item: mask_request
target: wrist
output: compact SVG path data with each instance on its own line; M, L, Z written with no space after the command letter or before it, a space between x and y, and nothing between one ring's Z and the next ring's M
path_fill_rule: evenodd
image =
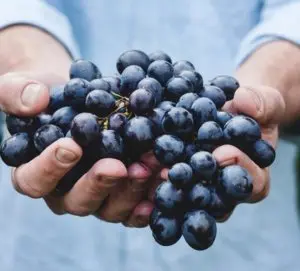
M1 64L0 69L0 75L9 72L25 72L54 73L65 79L68 79L68 72L71 61L71 57L63 46L54 37L40 29L32 26L22 25L15 25L17 26L12 26L0 31L0 45L1 43L0 60Z

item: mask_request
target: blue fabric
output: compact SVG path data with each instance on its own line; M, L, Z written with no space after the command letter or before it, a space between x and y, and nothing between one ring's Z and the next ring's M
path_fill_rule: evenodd
M188 248L183 239L173 247L159 247L153 240L149 229L127 229L120 225L104 223L92 217L82 218L67 216L58 217L52 214L42 200L33 200L17 194L11 187L9 170L1 164L0 195L0 270L7 271L41 270L86 271L102 270L121 271L166 271L197 270L214 271L221 270L242 271L259 270L266 271L299 270L298 257L300 246L296 201L294 168L293 164L296 153L296 147L281 140L278 151L278 158L272 169L272 188L268 199L256 205L240 205L227 223L218 225L218 236L214 246L207 251L197 252ZM0 28L18 22L30 23L47 30L60 40L74 56L78 56L74 38L78 45L82 56L95 61L105 75L115 73L115 61L120 53L126 49L137 48L150 52L159 49L167 51L175 59L190 59L207 80L218 74L229 74L258 47L275 39L284 38L300 44L300 33L298 29L300 14L299 1L277 0L269 1L251 0L194 0L186 1L176 0L168 1L154 0L150 1L128 0L85 0L67 1L59 0L37 1L21 1L11 0L1 4L0 17ZM42 9L46 12L50 16L41 16ZM72 34L66 18L68 18L72 26Z

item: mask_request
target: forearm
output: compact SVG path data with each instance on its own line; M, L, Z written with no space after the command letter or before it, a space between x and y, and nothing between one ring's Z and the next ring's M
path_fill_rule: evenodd
M71 60L70 56L63 46L54 38L49 34L35 27L22 25L13 26L0 31L0 42L1 46L0 55L0 74L2 74L13 71L31 72L38 72L55 74L62 77L65 81L68 77L68 71Z
M300 48L286 41L275 41L265 45L260 48L248 59L240 66L236 72L236 76L242 85L266 85L277 89L281 92L286 104L286 112L282 122L289 123L300 117Z

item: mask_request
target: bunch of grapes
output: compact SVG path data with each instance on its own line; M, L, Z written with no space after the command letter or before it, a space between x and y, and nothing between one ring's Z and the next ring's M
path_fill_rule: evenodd
M272 164L275 158L275 151L269 143L262 139L259 124L253 119L244 115L236 115L221 111L224 104L233 98L239 84L235 78L228 76L218 76L204 84L202 77L191 62L183 60L172 63L170 56L160 50L148 55L139 50L130 50L121 54L117 61L118 75L105 77L94 63L86 60L78 60L73 62L70 68L70 80L64 85L55 86L51 89L49 106L46 111L35 117L20 117L7 114L6 123L11 136L2 143L0 152L2 160L9 166L17 167L30 161L58 139L65 137L73 138L83 149L83 155L79 163L61 179L54 192L61 196L67 193L81 176L86 173L97 160L104 158L114 158L122 160L126 165L138 160L142 154L152 150L156 158L161 164L170 168L167 181L162 183L156 190L154 200L155 206L150 219L150 227L156 241L163 246L174 245L182 236L191 247L198 250L208 249L216 238L216 220L231 212L236 205L248 199L253 189L252 178L245 169L237 165L220 167L211 153L218 147L224 144L231 144L242 150L261 168L267 167Z

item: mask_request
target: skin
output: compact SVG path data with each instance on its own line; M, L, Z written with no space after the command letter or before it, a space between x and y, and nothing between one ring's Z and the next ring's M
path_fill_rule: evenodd
M75 185L70 192L63 197L57 197L51 192L64 174L70 170L79 160L82 154L82 149L71 139L65 138L57 141L50 146L38 157L26 164L12 170L12 183L18 192L33 198L43 198L51 210L56 214L63 214L68 213L78 216L85 216L92 215L108 222L121 223L130 227L143 227L147 225L153 207L152 200L155 189L167 176L167 169L163 169L151 153L147 153L141 157L140 161L126 168L121 161L113 159L103 159L97 162ZM0 72L0 106L3 111L22 116L32 116L42 111L47 105L49 101L49 85L68 81L68 71L71 61L69 54L59 43L46 33L32 27L24 26L14 26L0 32L0 42L2 46L0 54L1 63ZM235 74L242 86L237 92L233 100L224 105L224 110L247 114L256 119L261 125L264 139L268 140L275 148L278 138L278 124L289 122L299 115L299 95L293 95L300 85L300 77L297 73L300 69L300 51L296 46L284 41L277 41L261 47L248 59L241 66ZM220 165L239 164L247 169L254 179L254 189L249 203L258 202L267 196L270 184L269 169L261 169L243 153L233 146L225 145L215 150L213 154ZM26 94L24 89L32 83L35 87ZM35 97L31 103L21 95L25 93L28 97ZM226 221L229 214L220 221Z

